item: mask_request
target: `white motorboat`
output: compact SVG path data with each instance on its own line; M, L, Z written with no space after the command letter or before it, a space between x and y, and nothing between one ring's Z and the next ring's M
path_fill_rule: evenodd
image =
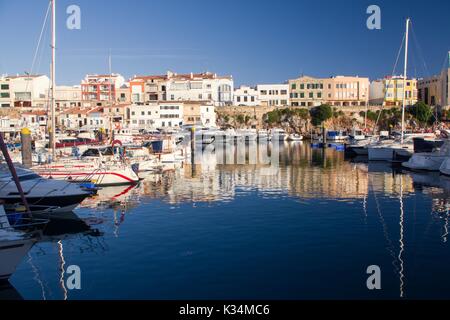
M344 140L348 139L348 135L346 135L342 132L344 131L328 131L327 134L327 140L334 142L344 141Z
M77 183L90 182L98 186L108 186L134 184L138 182L139 178L136 172L131 165L125 163L122 159L118 159L113 147L99 147L89 149L84 152L80 159L64 159L48 164L33 167L32 170L43 177L58 180L63 180Z
M414 151L414 147L411 141L409 142L403 142L405 143L395 142L390 144L386 143L382 144L370 145L368 147L368 157L369 161L389 161L400 160L409 158L413 155Z
M366 136L362 130L357 129L353 129L352 133L349 137L350 140L353 141L362 141L366 140Z
M282 129L276 128L271 130L271 137L272 141L286 141L288 134Z
M237 130L236 133L238 137L238 141L239 140L247 142L256 142L258 138L258 134L257 134L256 130L252 129L240 129L242 130Z
M402 166L409 169L414 170L439 171L442 165L446 158L450 157L450 141L446 141L444 145L440 148L430 153L416 153L410 158L408 162L403 162Z
M30 170L19 168L15 168L28 203L32 211L42 211L43 208L53 208L48 214L59 214L73 211L83 200L92 195L92 193L83 189L78 185L73 185L66 182L50 179L45 179L34 172ZM15 211L16 205L22 203L20 195L9 171L7 170L1 170L0 175L0 198L4 203L5 211Z
M29 251L37 241L34 234L27 234L13 230L10 226L3 206L0 206L0 277L0 281L7 281L13 274L18 266Z
M260 130L258 130L257 135L257 140L261 142L271 141L269 140L271 140L271 136L270 136L268 131L264 129Z
M296 142L303 141L303 136L299 134L291 134L287 137L287 141Z
M21 233L13 231L0 229L0 280L6 281L10 278L15 271L17 267L21 262L26 255L36 242L34 238L27 237Z
M450 176L450 157L446 157L441 166L439 170L441 174L445 175L446 176Z

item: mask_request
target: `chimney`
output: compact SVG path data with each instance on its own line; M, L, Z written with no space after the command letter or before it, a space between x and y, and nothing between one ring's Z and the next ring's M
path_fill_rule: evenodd
M193 79L194 77L193 72L190 73L190 78Z

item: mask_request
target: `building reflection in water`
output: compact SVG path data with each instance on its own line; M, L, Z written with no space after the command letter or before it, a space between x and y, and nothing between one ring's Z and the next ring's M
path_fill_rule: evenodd
M360 207L367 225L367 219L372 218L382 229L384 240L383 246L392 262L400 297L407 297L408 251L408 228L412 220L407 200L422 193L432 199L428 216L442 224L442 243L448 242L449 220L450 179L432 174L399 172L386 163L358 163L346 161L343 154L331 148L325 149L312 149L305 143L285 143L274 148L273 144L263 145L254 145L238 148L231 146L216 148L198 157L195 164L187 163L181 164L179 168L159 174L149 174L138 186L109 187L101 189L96 197L86 200L76 214L89 213L93 219L107 216L108 221L112 224L114 235L118 238L120 226L125 223L127 214L132 214L135 208L152 201L160 201L172 204L204 202L208 203L233 201L239 193L256 193L261 197L288 197L305 201L319 199L354 202ZM109 249L100 234L91 228L97 222L84 219L75 219L74 232L63 227L64 235L52 232L50 227L45 241L53 243L58 248L59 260L54 263L61 265L61 288L64 298L69 298L65 288L63 271L65 246L73 249L70 242L70 235L77 237L77 250L84 252L95 252ZM34 263L31 255L28 262L42 291L42 299L48 298L48 285L41 278L41 271ZM279 149L279 156L274 165L272 160ZM60 225L52 229L61 230Z
M344 160L344 155L332 149L313 149L304 144L297 143L280 145L279 165L266 164L266 161L249 164L249 146L244 150L238 150L234 147L222 148L217 148L212 152L203 155L195 165L195 171L190 163L184 164L181 169L160 175L152 175L150 180L144 180L137 190L141 197L161 199L170 203L179 203L188 201L199 202L230 201L236 196L236 190L253 190L259 193L268 195L284 193L288 196L304 199L314 199L318 198L364 200L369 194L369 175L371 180L370 186L377 192L395 197L400 193L398 175L392 174L392 169L386 165L375 167L364 164L355 164ZM413 183L411 177L405 176L403 190L405 194L414 192ZM232 164L239 158L248 160L246 164ZM227 156L229 161L223 161Z

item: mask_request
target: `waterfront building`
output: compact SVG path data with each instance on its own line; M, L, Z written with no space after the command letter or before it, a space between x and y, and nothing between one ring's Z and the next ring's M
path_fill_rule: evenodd
M214 127L216 124L216 115L215 108L213 104L209 102L183 102L183 125L194 125L206 127Z
M192 73L188 74L179 74L168 72L167 89L167 101L211 101L216 106L223 106L232 105L233 103L234 82L232 76L220 76L209 72L197 74Z
M18 113L12 112L8 112L8 116L2 115L0 118L0 132L1 132L6 135L4 136L9 138L10 134L19 132L24 126L22 122L23 122L21 117Z
M110 126L108 117L106 117L103 111L103 107L94 107L87 111L86 116L87 122L86 120L87 126L87 128L90 130L109 129Z
M67 129L79 129L87 125L87 115L90 109L91 108L78 107L74 107L61 113L57 119L59 124L64 128Z
M19 75L15 76L7 76L2 82L4 89L5 94L9 87L10 106L28 108L39 108L43 109L46 108L49 100L50 80L46 75ZM4 101L5 107L8 104ZM3 96L7 97L7 93Z
M57 110L62 111L76 107L82 107L82 99L81 86L55 86L55 94L56 106Z
M82 99L84 101L90 101L109 102L116 101L117 97L117 90L123 86L125 82L124 78L118 74L112 74L110 75L87 75L84 80L81 81Z
M290 105L289 88L289 84L261 84L257 85L256 89L258 93L258 99L261 105L271 107L285 107Z
M144 104L133 104L129 106L127 111L129 119L130 127L134 129L156 129L159 122L159 107L157 101L152 103Z
M184 102L162 101L160 102L156 102L144 104L133 104L127 107L127 112L129 119L128 121L131 128L136 129L140 129L175 128L183 126Z
M258 98L259 92L257 89L247 86L242 86L234 90L234 105L237 106L258 106L260 105L259 96Z
M395 76L393 77L387 77L383 79L376 80L371 83L370 86L369 100L371 105L397 106L401 106L403 102L404 93L406 90L406 105L409 106L414 105L418 100L417 79L410 79L412 78L406 80L406 88L404 91L404 78L401 76Z
M431 106L450 107L450 100L449 96L450 86L449 80L450 74L450 61L449 66L445 69L438 75L433 76L429 78L421 79L418 82L418 99L422 101Z
M323 98L327 104L338 107L359 106L367 106L369 98L369 89L370 83L368 78L341 76L337 76L323 80L324 89L323 90Z
M21 122L22 126L27 127L31 129L36 129L40 127L45 127L47 124L47 111L43 110L36 110L28 112L23 112L21 115Z
M107 129L112 126L111 123L120 123L121 125L125 125L129 124L129 120L127 112L128 108L131 105L126 103L121 104L117 103L118 104L108 104L103 106L103 112L105 118L110 119L110 123Z
M11 79L3 76L1 77L0 78L0 107L3 108L9 108L13 106L14 104L11 91Z
M210 101L216 106L224 106L233 104L233 100L234 82L231 76L220 76L209 72L194 74L195 73L185 74L178 74L169 71L166 75L144 76L135 76L130 82L131 102L136 104L143 103L148 103L158 101Z
M148 103L158 101L167 101L167 85L168 75L156 75L154 76L136 76L132 79L131 79L129 84L130 90L130 101L135 104L144 103Z
M324 81L325 80L306 76L301 77L293 80L289 80L288 84L289 90L290 102L291 106L298 107L315 107L321 105L324 101L323 90L324 92Z
M443 102L442 89L443 89L441 75L437 76L433 76L428 78L418 80L418 100L423 102L430 106L442 106Z
M121 87L117 88L117 92L116 93L117 97L116 98L116 102L120 104L131 104L131 94L130 87L129 83L124 83Z

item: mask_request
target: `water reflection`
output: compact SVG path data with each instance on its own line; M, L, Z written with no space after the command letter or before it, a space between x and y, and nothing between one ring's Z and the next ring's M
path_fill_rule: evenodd
M196 164L184 163L176 170L150 175L137 186L102 188L96 197L86 200L71 219L66 221L55 221L53 225L49 225L44 242L36 247L25 262L42 299L55 298L54 284L59 283L58 299L70 299L71 293L66 290L64 270L68 263L65 254L81 254L88 259L87 265L102 266L99 256L107 256L111 244L117 245L124 244L128 250L141 247L143 234L134 234L142 222L147 220L149 231L161 227L152 220L164 206L175 207L190 204L194 207L198 204L212 205L239 203L241 198L251 197L255 202L278 199L294 200L302 210L314 207L304 219L316 216L319 225L330 216L334 219L327 232L311 234L304 230L298 233L299 242L294 251L299 255L308 248L308 244L315 238L318 251L328 248L347 233L349 243L368 244L370 256L366 260L387 259L386 282L393 286L387 289L388 297L405 298L418 295L422 291L413 288L414 276L417 260L426 258L423 252L430 247L438 258L447 259L439 255L441 248L436 246L435 238L443 245L448 244L449 222L450 179L435 174L404 172L386 163L368 163L362 159L346 161L343 153L332 149L312 149L305 143L261 146L247 146L241 149L231 147L214 149L198 158ZM48 275L46 269L39 265L52 249L57 251L53 261L55 269L53 281ZM280 155L278 165L256 155L262 154L257 148L267 148L271 153L279 147ZM217 241L212 234L202 231L202 242ZM334 250L345 256L352 248L335 246ZM155 250L159 253L149 257L154 261L166 253ZM171 225L177 219L171 216L166 218ZM345 219L346 225L340 224L340 219ZM364 259L364 253L354 257ZM175 233L180 229L169 229ZM338 204L345 205L337 210ZM304 221L296 221L301 226ZM142 260L147 256L142 252ZM334 262L327 261L324 266Z

